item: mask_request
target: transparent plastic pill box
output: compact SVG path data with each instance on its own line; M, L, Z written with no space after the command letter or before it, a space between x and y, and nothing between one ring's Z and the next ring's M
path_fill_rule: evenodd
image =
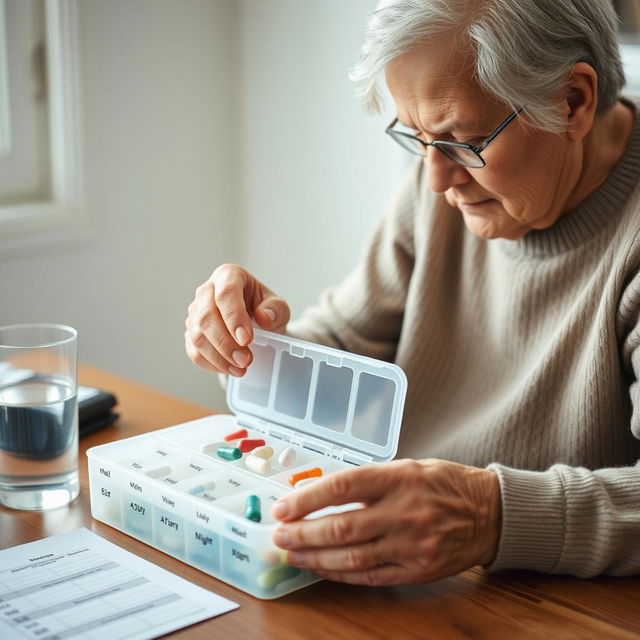
M92 516L258 598L273 599L319 580L312 572L287 565L286 555L271 542L276 525L270 514L272 503L292 490L291 478L312 469L322 469L322 475L359 465L390 461L396 453L407 383L404 372L396 365L256 329L251 348L255 359L243 378L229 378L226 401L234 415L216 415L88 449ZM246 429L248 440L263 440L274 452L257 472L247 467L250 450L234 461L220 458L219 447L237 448L241 441L224 439L242 429ZM255 521L255 508L247 518L248 496L257 496L261 521ZM331 509L311 515L320 516Z

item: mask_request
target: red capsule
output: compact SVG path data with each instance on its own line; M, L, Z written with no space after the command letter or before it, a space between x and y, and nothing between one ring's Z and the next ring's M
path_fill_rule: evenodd
M261 439L242 439L237 443L237 447L244 453L250 452L258 447L265 445L265 440Z
M229 434L224 437L225 442L226 441L230 441L242 438L246 438L248 435L248 431L245 429L241 429L237 431Z

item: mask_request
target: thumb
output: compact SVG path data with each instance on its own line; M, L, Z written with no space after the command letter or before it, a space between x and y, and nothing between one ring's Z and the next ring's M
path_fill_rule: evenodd
M273 295L264 299L256 309L254 313L255 319L260 328L276 332L280 332L287 324L290 318L290 310L288 304L281 298Z

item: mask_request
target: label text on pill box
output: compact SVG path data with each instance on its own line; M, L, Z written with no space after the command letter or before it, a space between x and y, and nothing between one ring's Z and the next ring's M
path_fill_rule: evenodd
M195 533L195 539L202 543L203 547L204 546L212 545L212 539L210 536L206 536L197 531Z
M178 523L174 521L171 520L165 516L161 516L161 523L171 528L173 528L177 531L179 527Z
M248 555L248 554L239 551L234 548L232 548L232 556L233 556L239 560L245 562L250 563L250 559Z

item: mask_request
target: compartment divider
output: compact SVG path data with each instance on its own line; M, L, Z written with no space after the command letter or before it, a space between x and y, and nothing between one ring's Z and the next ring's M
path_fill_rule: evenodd
M345 426L344 433L352 437L352 428L358 391L360 376L362 370L354 367L353 370L353 375L350 399L349 400L349 404L345 421Z
M316 392L319 373L320 363L318 360L312 359L313 365L309 386L306 411L303 420L307 422L311 421Z
M271 381L271 386L269 392L269 397L267 405L267 410L275 411L275 400L277 385L280 373L280 368L283 350L276 345L273 345L275 353L274 356L274 362Z

